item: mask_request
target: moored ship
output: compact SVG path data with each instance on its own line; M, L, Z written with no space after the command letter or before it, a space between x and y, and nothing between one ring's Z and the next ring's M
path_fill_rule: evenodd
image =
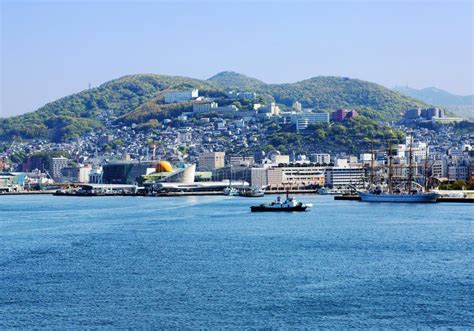
M254 187L250 187L252 188L244 189L240 190L240 196L245 197L263 197L265 193L266 192L262 189Z
M437 202L437 200L440 196L439 194L432 192L422 192L418 193L406 194L401 193L399 194L381 193L379 194L367 192L357 192L362 202L388 202L411 203L432 203Z
M435 203L440 196L438 193L428 191L427 163L428 151L426 148L424 176L424 187L413 181L413 151L412 153L413 138L410 137L409 161L408 164L408 175L404 184L398 187L394 188L392 178L393 174L392 167L392 149L390 145L389 150L388 183L387 192L380 186L376 187L374 190L365 192L357 191L361 201L366 202L380 202L403 203ZM372 158L371 173L373 173L373 150L372 153ZM371 175L371 182L373 185L373 175Z

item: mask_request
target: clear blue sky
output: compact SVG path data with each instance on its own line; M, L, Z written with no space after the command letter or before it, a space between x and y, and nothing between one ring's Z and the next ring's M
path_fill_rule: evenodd
M86 89L89 83L94 86L126 74L151 73L182 75L204 79L224 70L238 71L270 83L293 82L319 75L340 75L372 81L389 87L406 85L418 88L434 86L459 94L473 94L473 6L471 1L419 2L403 1L395 2L377 1L299 2L281 1L201 2L163 2L59 1L51 2L1 0L1 117L32 111L50 101Z

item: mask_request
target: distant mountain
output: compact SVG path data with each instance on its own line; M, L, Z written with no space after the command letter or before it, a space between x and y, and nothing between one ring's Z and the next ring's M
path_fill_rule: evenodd
M227 89L250 90L258 89L266 85L265 83L257 79L238 73L231 71L225 71L217 74L208 79L207 81L214 83L219 86L227 88Z
M182 112L190 109L191 104L163 105L163 96L165 91L198 88L201 95L223 99L229 89L235 89L256 92L269 100L289 106L295 101L300 101L305 108L312 108L316 110L328 111L343 107L353 108L369 118L377 120L395 120L400 118L403 111L410 108L427 106L423 102L405 96L376 84L360 80L340 77L317 77L290 84L268 84L248 76L233 72L222 72L206 80L201 80L185 77L150 74L131 75L110 81L95 88L65 97L48 104L33 112L0 120L0 140L10 140L16 137L29 139L34 138L46 138L56 141L62 141L70 137L79 136L88 131L103 127L112 122L128 124L135 123L139 125L147 123L151 120L177 116Z
M395 87L394 90L404 95L421 100L429 104L446 108L462 117L474 119L474 95L468 95L464 96L453 94L435 87L429 87L421 89L417 89L409 87Z
M404 95L418 99L430 104L440 106L474 106L474 95L460 96L462 95L456 95L435 87L429 87L421 89L416 89L409 87L395 87L394 90Z

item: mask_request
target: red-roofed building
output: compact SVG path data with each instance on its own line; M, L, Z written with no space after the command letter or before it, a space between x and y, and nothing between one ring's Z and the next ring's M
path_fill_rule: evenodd
M343 109L338 109L338 110L332 113L332 120L335 122L342 122L344 121L355 117L359 115L358 114L355 110Z

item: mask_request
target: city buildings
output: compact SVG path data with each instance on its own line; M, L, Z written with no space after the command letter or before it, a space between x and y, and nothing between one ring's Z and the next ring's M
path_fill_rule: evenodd
M445 124L459 122L463 120L462 118L452 117L446 116L444 109L434 107L432 108L418 108L407 110L404 115L404 119L406 123L415 122L425 122L435 124Z

